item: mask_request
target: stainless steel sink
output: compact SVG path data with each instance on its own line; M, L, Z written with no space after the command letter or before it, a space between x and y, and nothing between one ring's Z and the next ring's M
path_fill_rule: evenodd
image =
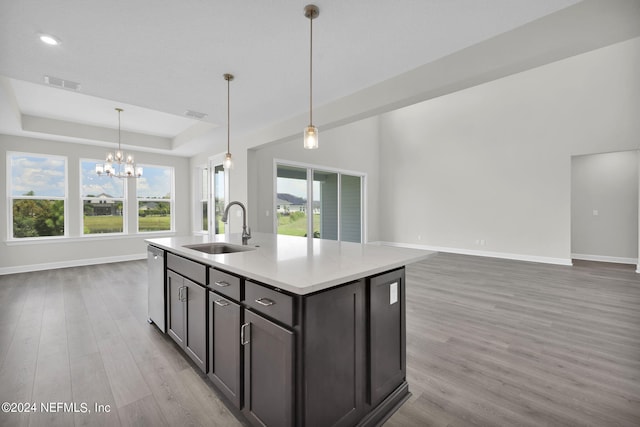
M241 252L255 250L255 248L246 246L234 245L226 243L220 242L215 243L208 243L188 245L184 245L185 248L191 249L210 254L225 254Z

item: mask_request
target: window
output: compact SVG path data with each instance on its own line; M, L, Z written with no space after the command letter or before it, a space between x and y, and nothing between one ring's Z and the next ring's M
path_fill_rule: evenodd
M293 166L283 165L277 165L276 195L277 234L300 236L307 236L308 232L308 219L306 214L303 209L307 204L308 197L307 178L307 169Z
M98 176L95 171L95 165L100 162L96 160L81 160L80 164L81 176L81 196L83 213L82 234L88 235L92 234L119 233L125 232L125 208L126 180L105 176Z
M138 232L146 232L169 231L174 230L173 223L173 214L172 216L174 201L173 195L174 179L174 169L170 167L144 165L144 176L136 180L137 201L138 205Z
M315 238L356 242L362 242L363 219L363 195L364 175L350 172L334 171L307 166L295 166L276 163L276 193L275 202L277 221L276 228L278 234L308 236L310 229Z
M214 224L215 234L224 234L225 230L225 224L221 220L226 203L225 197L226 191L225 170L221 164L215 166L213 169L214 172L213 177L213 197L215 209Z
M7 157L8 166L7 168L9 187L8 191L9 195L10 221L12 229L9 234L13 238L27 238L65 236L67 181L67 161L65 157L20 153L9 153Z
M196 188L195 228L194 226L196 232L206 232L209 228L209 217L208 213L209 209L209 204L208 200L209 196L209 183L208 168L204 167L197 167L196 170L195 184Z
M195 182L196 190L195 211L196 231L207 232L212 226L215 234L224 234L225 225L221 220L225 205L225 171L222 165L211 161L208 168L202 167L197 168ZM210 205L209 196L213 201L213 217L209 219ZM209 176L210 170L214 172ZM213 190L210 195L210 189Z

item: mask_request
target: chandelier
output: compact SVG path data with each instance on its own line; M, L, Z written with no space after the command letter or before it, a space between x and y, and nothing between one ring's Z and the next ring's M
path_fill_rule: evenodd
M114 108L118 113L118 148L114 155L113 153L109 152L106 157L105 163L96 164L96 173L100 176L104 174L110 177L125 178L138 178L142 176L143 172L142 167L136 167L133 156L131 155L125 155L121 148L121 123L120 116L123 109L121 108Z

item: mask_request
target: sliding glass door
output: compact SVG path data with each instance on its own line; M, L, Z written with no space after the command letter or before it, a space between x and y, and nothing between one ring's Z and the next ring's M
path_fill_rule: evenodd
M360 175L310 166L276 163L276 172L275 211L277 215L276 229L278 234L305 236L312 235L316 238L362 243L363 227L363 196L364 174Z
M276 193L277 234L291 235L296 236L307 236L308 232L308 227L307 206L308 200L307 169L297 167L282 165L278 165L277 170Z

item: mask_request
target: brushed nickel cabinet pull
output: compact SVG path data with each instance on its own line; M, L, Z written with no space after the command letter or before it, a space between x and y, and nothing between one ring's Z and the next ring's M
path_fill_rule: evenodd
M224 307L229 305L229 302L223 299L217 299L219 300L214 300L215 304L219 306Z
M217 286L222 287L227 287L231 285L227 282L223 281L216 281L213 283Z
M247 337L247 333L245 332L247 327L250 326L250 323L246 323L242 325L241 330L241 345L245 345L249 343L250 341L250 328L249 331L248 337ZM245 338L248 338L246 340L245 342Z
M267 298L262 297L264 298L259 298L255 300L255 302L263 306L270 306L275 304L276 303L272 300Z

